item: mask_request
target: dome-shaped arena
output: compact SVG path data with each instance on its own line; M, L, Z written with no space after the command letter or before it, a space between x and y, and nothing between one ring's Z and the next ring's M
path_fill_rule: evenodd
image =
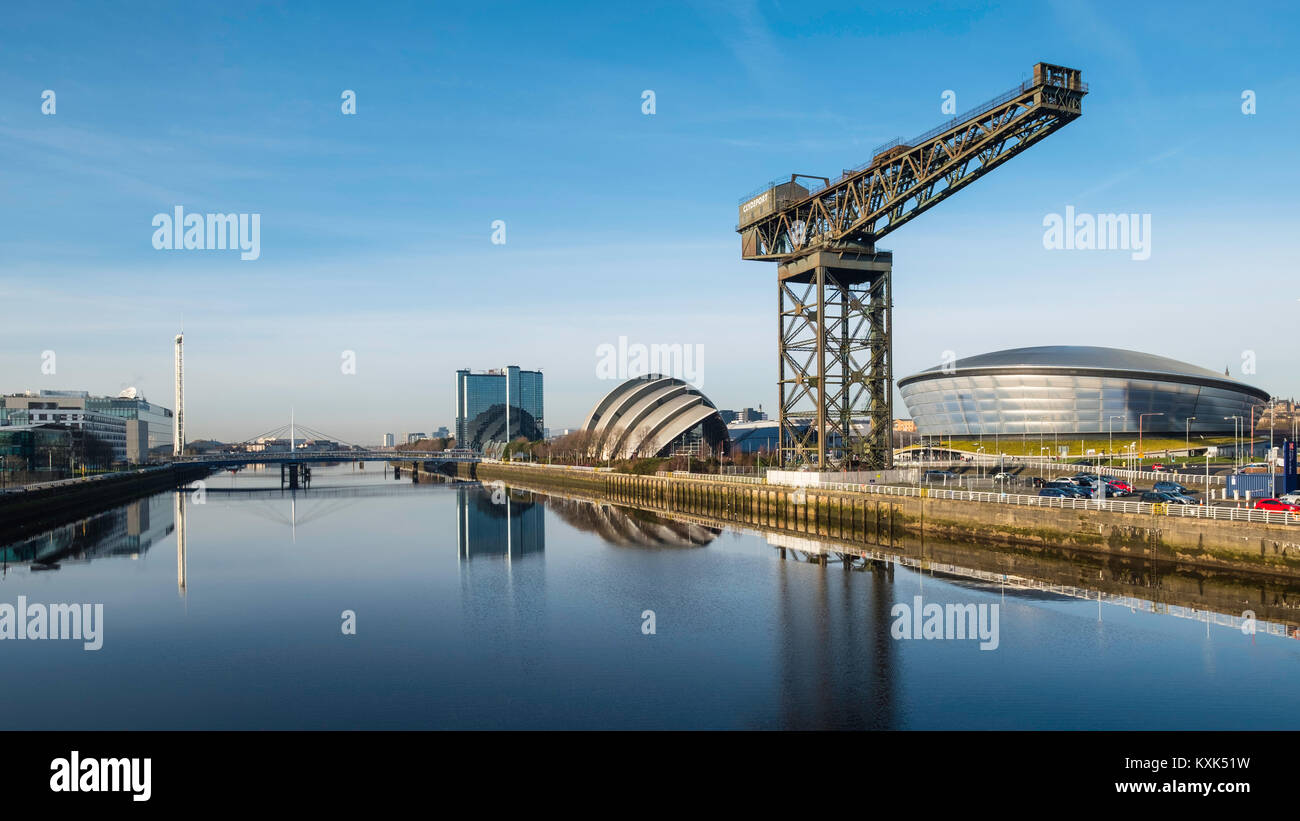
M581 429L591 437L589 447L603 459L668 456L675 453L706 450L715 454L720 445L725 448L729 440L726 427L713 403L697 389L680 379L658 375L648 375L623 382L608 393L590 412Z
M1221 373L1161 356L1113 348L1077 346L1048 346L1013 349L978 355L937 366L899 380L898 387L920 435L1021 435L1139 432L1139 428L1148 433L1220 433L1234 430L1233 415L1245 419L1269 400L1269 393Z

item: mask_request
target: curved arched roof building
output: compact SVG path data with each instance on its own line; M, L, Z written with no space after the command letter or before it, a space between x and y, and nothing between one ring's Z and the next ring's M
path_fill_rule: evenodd
M899 380L898 387L920 435L980 435L1095 434L1139 431L1139 415L1160 414L1142 419L1142 430L1151 433L1220 433L1234 430L1233 415L1249 419L1251 411L1270 400L1267 392L1220 373L1161 356L1113 348L1078 346L1048 346L1013 349L978 355L937 366Z
M682 380L658 375L629 379L615 387L593 408L581 429L592 436L590 446L603 459L611 459L670 455L675 446L692 441L703 442L712 452L719 442L728 441L726 427L713 404L697 389Z

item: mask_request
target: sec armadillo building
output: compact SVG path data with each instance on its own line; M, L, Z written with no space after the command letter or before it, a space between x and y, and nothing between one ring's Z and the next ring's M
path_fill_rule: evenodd
M580 429L588 438L592 453L603 459L667 456L680 452L716 453L720 447L725 450L729 443L727 428L714 404L697 389L681 379L652 374L644 377L630 379L618 385L597 403Z
M1270 400L1268 393L1224 374L1165 357L1115 348L1076 346L1048 346L1012 349L978 355L937 366L899 380L898 387L920 435L1006 435L1138 433L1140 427L1146 433L1208 434L1231 433L1236 425L1248 426L1251 415Z

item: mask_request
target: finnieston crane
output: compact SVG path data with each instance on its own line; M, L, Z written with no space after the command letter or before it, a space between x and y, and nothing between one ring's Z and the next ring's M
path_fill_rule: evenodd
M1082 98L1089 92L1079 70L1038 62L1029 81L909 141L895 140L876 149L870 163L842 173L837 180L794 173L788 182L771 183L741 201L737 231L741 234L743 259L778 262L779 464L802 464L821 469L879 469L892 467L892 253L875 245L884 236L1082 115ZM854 426L854 415L870 420L865 435ZM800 178L820 182L808 188L798 182Z

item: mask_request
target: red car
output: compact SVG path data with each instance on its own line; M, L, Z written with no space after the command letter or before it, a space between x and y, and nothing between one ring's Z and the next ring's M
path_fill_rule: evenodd
M1274 511L1283 511L1296 513L1300 513L1300 505L1283 502L1275 498L1259 499L1254 506L1255 509Z
M1116 480L1107 481L1109 488L1128 494L1133 492L1132 486L1125 482Z
M1160 463L1153 463L1151 466L1151 472L1162 472L1165 470L1165 466Z

